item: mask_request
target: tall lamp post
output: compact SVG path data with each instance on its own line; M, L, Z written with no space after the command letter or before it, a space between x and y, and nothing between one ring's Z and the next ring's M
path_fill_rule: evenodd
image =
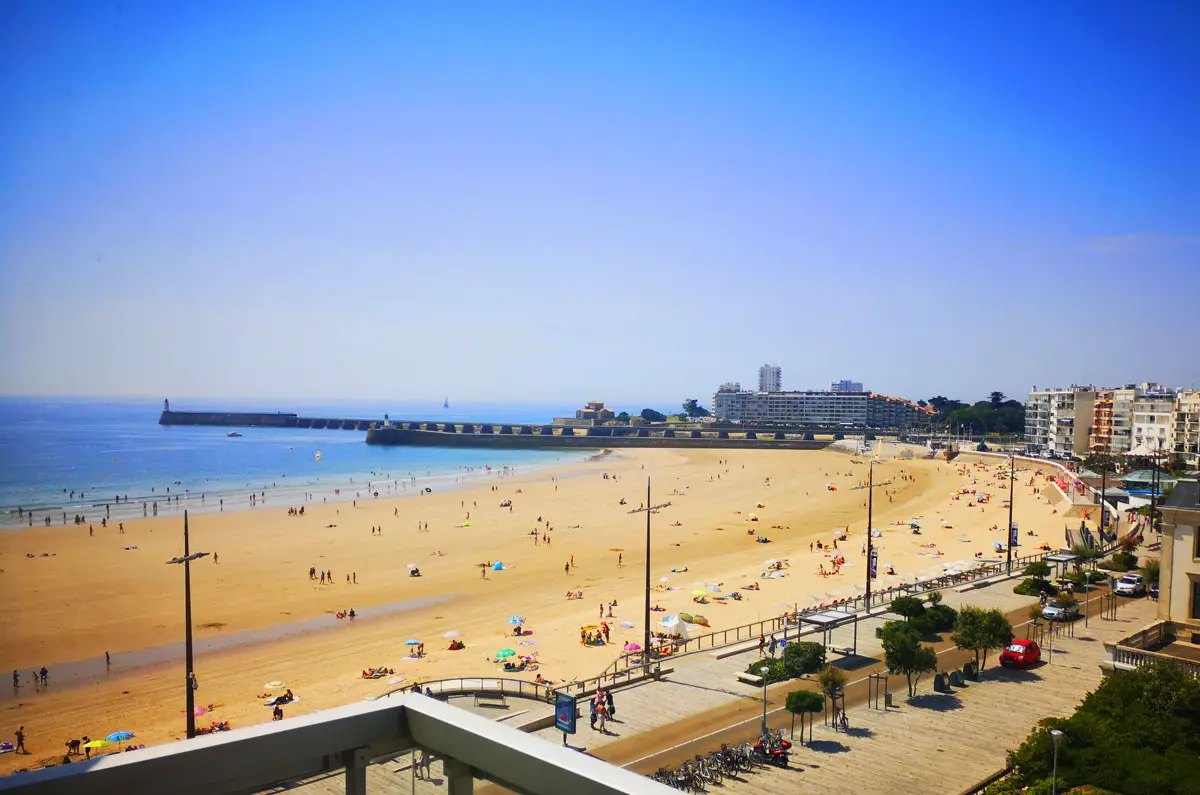
M182 557L174 557L167 564L183 564L185 575L185 658L186 674L185 678L186 698L186 731L188 740L196 736L195 723L193 644L190 588L190 562L206 556L211 553L204 552L190 553L188 531L188 517L186 509L184 515L184 553Z
M1063 734L1063 732L1057 729L1051 729L1050 734L1052 738L1054 747L1053 756L1052 781L1052 795L1057 795L1057 762L1059 741Z
M1015 478L1015 451L1010 449L1010 490L1008 520L1008 538L1006 539L1007 559L1007 574L1011 575L1012 571L1013 522L1013 505Z
M871 605L872 581L874 574L872 567L872 557L873 553L872 542L873 491L873 456L869 463L869 476L868 487L869 491L868 506L867 540L866 545L867 563L866 580L865 607L868 613Z
M647 477L647 495L645 507L646 519L645 579L645 594L644 615L645 629L642 656L644 668L649 671L651 643L650 605L651 593L651 515L653 511L667 506L666 503L658 505L651 505L651 479Z

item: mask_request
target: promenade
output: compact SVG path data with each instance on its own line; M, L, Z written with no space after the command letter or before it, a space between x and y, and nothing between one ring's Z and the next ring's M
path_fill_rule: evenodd
M1088 628L1076 621L1073 638L1063 635L1055 640L1053 660L1028 673L998 669L994 651L980 680L950 694L933 694L931 675L922 678L917 699L906 701L904 677L888 677L896 707L885 711L866 707L867 675L884 672L874 628L893 616L881 614L859 621L857 657L830 654L829 660L848 672L847 701L852 729L849 733L835 732L816 718L814 745L795 749L790 770L763 769L725 783L726 790L765 793L794 793L800 782L830 792L861 793L888 790L957 793L1004 766L1006 752L1018 745L1042 717L1068 714L1099 681L1104 642L1123 636L1153 619L1154 604L1148 600L1122 600L1116 621L1098 620L1095 600ZM739 743L756 737L762 716L762 688L737 682L736 675L758 656L756 649L730 655L729 648L674 660L670 676L615 691L616 716L604 734L589 728L585 708L576 735L567 738L572 747L644 774L719 748L722 742ZM374 793L444 793L440 762L434 760L429 781L413 778L409 755L369 767L368 789ZM1019 637L1027 633L1022 625L1035 599L1012 594L1012 580L965 592L946 591L945 603L957 608L965 604L1001 608L1010 614ZM550 714L548 704L510 699L507 710L473 706L470 698L451 701L521 729ZM816 686L810 679L782 683L768 688L768 725L788 729L792 717L782 707L788 691ZM331 775L273 790L318 795L344 792L341 775ZM937 644L941 671L956 668L972 656L944 641ZM564 736L551 727L533 732L547 741L561 745ZM849 627L836 630L831 643L838 648L850 646ZM503 793L502 787L478 783L477 792Z

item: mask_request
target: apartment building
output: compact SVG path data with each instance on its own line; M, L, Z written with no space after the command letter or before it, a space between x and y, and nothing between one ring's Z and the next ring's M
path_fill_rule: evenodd
M855 392L853 393L868 391L864 389L863 383L849 380L841 380L830 384L829 392Z
M1158 384L1146 383L1139 386L1137 395L1132 402L1132 450L1156 452L1160 450L1165 453L1172 450L1173 426L1173 418L1176 402L1176 390Z
M1175 459L1189 469L1200 469L1200 390L1182 390L1177 393L1172 418L1171 444L1170 448Z
M1032 389L1025 407L1025 441L1030 450L1060 457L1087 456L1097 393L1092 386L1073 386L1066 388Z
M863 392L855 393L824 391L760 392L744 392L719 391L713 395L712 410L716 419L751 424L780 425L868 426L873 427L909 427L921 424L934 411L903 399Z
M777 393L782 391L782 368L777 365L763 364L759 370L758 391L766 393Z
M1133 449L1133 405L1140 391L1136 386L1127 385L1120 388L1097 390L1092 418L1092 428L1089 438L1089 448L1092 453L1101 454L1124 455Z

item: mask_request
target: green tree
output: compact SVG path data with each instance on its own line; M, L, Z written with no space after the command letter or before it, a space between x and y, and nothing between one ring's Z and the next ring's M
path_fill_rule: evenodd
M665 414L650 408L645 408L641 411L640 415L645 421L655 423L661 423L666 422L667 418Z
M785 648L782 658L787 672L790 677L797 678L820 670L826 665L826 650L824 644L820 643L802 641L789 643Z
M825 697L836 704L834 699L841 696L844 690L847 680L846 674L842 670L831 665L827 665L817 678L820 691Z
M1003 392L997 391L992 391L989 396L989 402L993 411L998 411L1001 407L1005 400L1005 396Z
M889 611L904 617L906 622L921 615L925 612L925 606L920 598L913 596L903 596L895 599L890 603Z
M685 399L682 404L683 413L690 418L705 417L710 416L710 411L702 406L699 405L697 399Z
M1142 569L1144 578L1147 585L1158 585L1160 577L1160 564L1158 560L1147 560Z
M803 743L804 730L803 715L809 714L809 727L810 743L812 739L812 728L813 714L824 709L825 697L820 693L807 690L791 691L786 696L785 708L792 714L791 736L795 738L794 729L796 715L801 715L801 743Z
M1025 568L1023 574L1028 577L1043 578L1048 577L1051 573L1051 567L1045 561L1034 561Z
M896 626L889 631L885 630L883 637L884 659L890 673L905 675L908 685L909 698L916 696L916 688L922 674L935 671L937 667L937 655L932 647L921 645L917 630L895 621Z
M616 415L615 419L619 422L626 424L628 424L630 420L630 416L628 412L623 411Z

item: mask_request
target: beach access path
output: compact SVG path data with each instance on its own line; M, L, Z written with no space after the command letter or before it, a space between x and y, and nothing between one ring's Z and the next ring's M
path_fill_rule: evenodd
M932 677L923 677L918 698L906 703L904 677L888 677L897 708L884 711L865 707L867 674L882 672L882 651L873 629L896 616L879 613L859 622L859 657L830 656L830 660L849 672L847 693L852 729L848 735L817 723L815 745L794 751L791 770L762 770L747 775L745 783L727 778L726 787L763 793L792 793L800 782L833 792L860 793L896 789L926 792L959 792L1003 767L1006 752L1020 743L1040 718L1069 714L1087 692L1099 684L1103 642L1123 636L1153 618L1155 605L1148 600L1121 600L1117 621L1099 620L1098 590L1093 592L1088 628L1076 621L1074 638L1061 635L1055 640L1053 661L1031 672L1011 672L997 667L993 651L980 681L947 695L932 693ZM757 649L727 656L728 649L673 660L673 672L663 679L615 690L616 717L605 734L589 729L584 704L577 734L567 739L577 749L645 774L719 748L722 742L738 743L756 736L761 716L762 688L737 682L736 675L757 658ZM434 760L429 781L413 778L408 754L369 768L369 791L383 793L444 791L440 762ZM1011 593L1013 579L967 591L946 590L943 603L956 608L966 604L1004 609L1016 625L1027 620L1026 612L1036 599ZM788 691L815 687L811 680L783 682L768 689L768 725L788 729L792 717L781 707ZM298 789L307 795L344 792L340 773L303 783ZM943 642L935 644L943 671L958 667L973 655ZM546 705L510 701L510 711L549 709ZM550 727L534 734L561 745L562 733ZM833 646L849 646L849 628L836 629ZM476 790L495 794L508 791L479 781ZM509 722L516 727L532 720L520 715Z

